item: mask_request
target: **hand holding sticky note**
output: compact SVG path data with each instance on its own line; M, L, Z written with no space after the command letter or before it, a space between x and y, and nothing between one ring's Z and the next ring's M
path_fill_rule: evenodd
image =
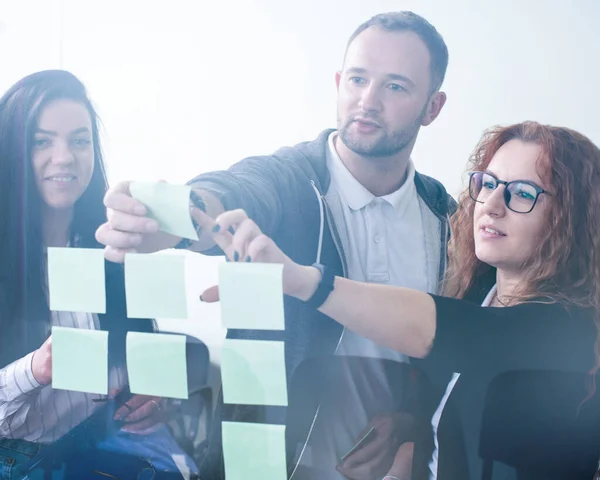
M145 205L148 210L148 216L154 219L158 222L160 230L182 238L187 238L193 240L198 240L198 236L191 219L190 212L190 197L191 187L178 185L173 185L162 182L134 182L130 184L130 192L133 197Z
M58 389L106 395L108 391L108 332L104 331L54 326L52 330L52 387Z

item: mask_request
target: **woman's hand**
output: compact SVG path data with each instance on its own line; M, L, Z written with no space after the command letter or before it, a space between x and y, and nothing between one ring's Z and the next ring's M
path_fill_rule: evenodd
M272 239L263 234L255 222L249 219L245 211L239 209L222 213L215 220L199 210L194 211L194 219L205 230L211 232L214 241L223 251L229 260L235 262L250 262L283 264L283 292L288 295L294 296L302 300L308 300L315 291L320 280L320 273L314 268L299 265L290 259L275 243ZM201 297L205 301L218 301L218 295L213 288Z
M52 381L52 335L34 352L32 359L32 372L35 379L40 385L49 385Z

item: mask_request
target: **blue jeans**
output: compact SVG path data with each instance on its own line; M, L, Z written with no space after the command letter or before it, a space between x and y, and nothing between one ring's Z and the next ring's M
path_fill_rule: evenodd
M115 430L108 438L97 445L98 450L135 456L146 459L158 472L179 472L180 470L173 457L176 456L180 457L190 473L198 474L198 469L194 462L180 447L175 440L166 426L162 425L159 429L151 433L142 435L125 432L121 430Z
M177 456L191 474L197 474L198 470L193 460L181 449L172 436L166 426L162 425L157 431L144 435L137 435L119 430L115 430L103 441L97 445L97 449L109 453L116 453L125 456L143 458L156 472L177 474L181 470L173 458ZM44 480L44 470L38 469L25 473L30 462L42 449L43 445L21 440L0 439L0 480ZM58 470L52 472L53 480L62 480L63 471Z
M21 440L5 439L0 439L0 480L21 480L24 476L23 469L26 464L42 449L43 445ZM33 480L42 479L42 472L40 472L38 477L29 476L29 479Z

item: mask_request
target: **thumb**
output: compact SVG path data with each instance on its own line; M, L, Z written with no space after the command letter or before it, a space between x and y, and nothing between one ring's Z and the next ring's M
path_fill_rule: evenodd
M205 290L200 296L200 300L207 303L212 303L217 302L220 300L219 295L219 289L218 285L214 285Z

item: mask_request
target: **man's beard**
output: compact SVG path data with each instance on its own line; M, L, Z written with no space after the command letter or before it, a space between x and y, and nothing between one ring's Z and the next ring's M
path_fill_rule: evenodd
M377 137L372 139L366 138L362 138L350 132L350 127L354 120L349 120L343 125L340 117L338 117L338 133L341 140L347 148L355 153L364 157L377 158L391 157L406 149L416 137L419 131L422 120L426 113L426 107L414 122L402 129L391 132L388 132L383 126L378 129L380 133Z

